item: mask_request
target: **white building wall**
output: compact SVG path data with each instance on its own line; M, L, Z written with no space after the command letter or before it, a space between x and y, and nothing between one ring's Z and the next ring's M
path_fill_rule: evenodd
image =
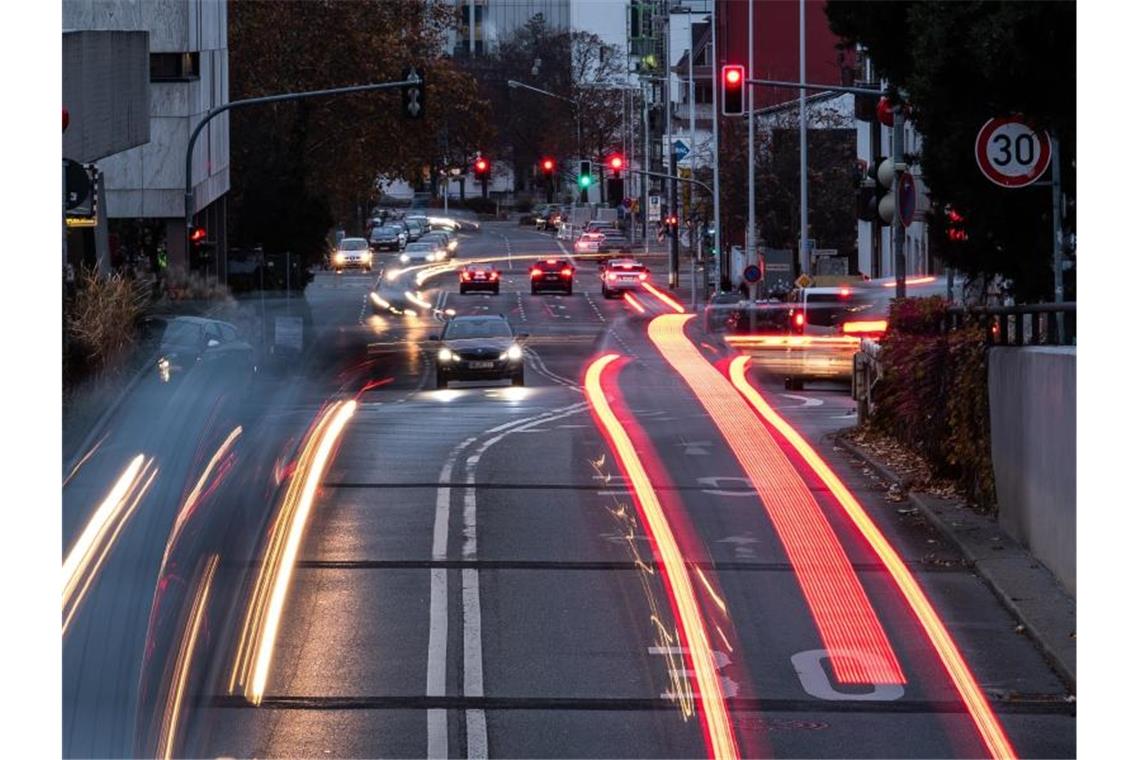
M150 32L150 53L199 52L199 77L195 81L151 82L151 129L150 142L98 162L105 175L108 217L159 218L181 217L184 213L185 152L191 129L210 108L228 102L227 8L224 0L103 0L99 2L63 2L63 27L69 29L144 30ZM224 114L214 119L198 138L191 164L195 212L205 207L229 191L229 115Z

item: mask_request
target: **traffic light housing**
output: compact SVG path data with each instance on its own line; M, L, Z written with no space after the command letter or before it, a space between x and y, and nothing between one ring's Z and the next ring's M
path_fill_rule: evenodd
M858 216L859 220L890 224L894 219L895 203L893 195L894 163L890 158L878 157L868 168L867 177L859 190L859 211Z
M580 166L578 178L578 184L581 189L586 190L592 185L593 180L591 166L591 162L587 160L580 161Z
M731 116L743 115L745 111L744 103L745 75L745 70L743 65L730 64L722 66L721 87L722 115Z
M402 96L402 112L405 119L418 120L424 118L425 107L424 71L413 66L404 69L403 76L404 81L415 80L414 84L405 85L401 88Z
M969 239L964 227L966 222L965 217L950 206L946 206L947 228L947 236L950 241L957 242L963 242Z

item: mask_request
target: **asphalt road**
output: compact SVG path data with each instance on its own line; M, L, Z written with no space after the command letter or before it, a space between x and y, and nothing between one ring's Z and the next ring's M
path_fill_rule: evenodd
M579 262L575 295L529 295L528 257L563 254L551 237L509 224L486 224L480 233L463 235L460 258L497 258L505 276L500 295L460 294L452 271L416 283L417 270L376 275L319 273L306 291L310 350L257 382L253 401L202 377L170 399L164 388L143 384L95 452L64 486L65 552L131 457L144 452L155 471L64 631L65 753L70 756L142 755L257 757L691 757L719 754L714 716L719 702L738 755L811 757L979 757L991 752L927 634L870 544L804 460L755 418L735 417L742 435L734 439L701 402L714 385L692 389L649 333L651 321L673 310L649 293L638 296L644 313L622 300L603 300L591 262ZM949 547L830 450L825 435L854 422L845 386L820 383L789 393L778 379L754 371L751 379L775 410L827 456L929 598L1017 755L1064 758L1075 754L1075 709L1062 684L998 602ZM502 313L527 339L527 385L461 383L435 390L428 336L438 331L435 309L465 314ZM636 476L591 408L587 366L609 352L623 357L600 377L603 391L652 484L668 536L634 492ZM822 620L880 642L900 677L842 684ZM773 439L755 482L733 448ZM796 555L795 528L808 523L835 537ZM688 323L688 344L713 365L728 358ZM822 558L829 545L852 574L839 579ZM825 577L823 603L809 604L811 578ZM809 501L785 499L789 471ZM700 679L700 662L711 662L716 689ZM685 564L669 566L668 543L675 543ZM710 403L727 416L735 410L722 395ZM851 588L864 590L865 605L849 604ZM870 607L872 623L852 615Z

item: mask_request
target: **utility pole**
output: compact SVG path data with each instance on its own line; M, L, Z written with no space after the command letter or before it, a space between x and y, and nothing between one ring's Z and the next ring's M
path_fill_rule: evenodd
M755 154L754 88L747 88L746 95L746 106L748 122L748 168L747 225L745 233L745 250L746 262L750 265L756 263L755 230ZM748 6L748 60L747 71L754 72L754 10L755 2L749 1Z
M642 233L644 245L644 253L649 254L648 211L649 183L644 180L643 176L639 175L642 193L640 212L642 224ZM648 171L650 158L649 104L648 94L643 84L642 93L643 103L644 131L643 152L644 158L643 169Z
M1062 208L1060 144L1055 134L1051 130L1050 134L1051 150L1051 157L1053 221L1053 255L1054 299L1055 303L1061 303L1064 299L1063 287L1062 252L1063 235L1062 220ZM1065 343L1065 330L1064 315L1061 311L1056 313L1058 341L1061 345Z
M695 82L693 72L693 60L696 52L694 48L695 35L692 22L693 16L690 12L689 19L688 83L690 154L689 166L690 170L690 176L695 176L696 160L695 99ZM697 260L695 243L696 239L697 226L694 221L690 228L690 245L691 297L692 311L696 313L697 303L697 285L696 266ZM692 201L692 193L689 192L690 201L689 206L690 221L693 216L693 210L695 205Z
M894 200L894 212L891 224L893 244L894 263L896 286L896 298L901 299L906 297L905 227L902 222L900 195L901 176L905 170L903 146L905 131L904 113L900 105L894 107L893 146L894 178L892 191Z
M676 176L676 156L673 143L672 106L672 85L671 46L672 12L666 7L665 40L665 80L663 86L663 92L665 99L666 138L665 145L668 156L668 172L671 178ZM670 234L669 239L669 263L668 284L671 289L678 287L678 273L679 265L676 234ZM670 179L666 188L667 201L666 206L666 217L676 215L676 182Z
M805 0L799 0L799 36L800 92L800 227L801 265L802 273L810 274L810 256L807 245L808 227L807 131L806 90L802 88L806 83Z
M711 34L711 47L712 59L710 84L712 91L712 117L713 185L714 246L715 250L715 281L714 290L720 290L722 279L722 249L720 203L719 142L719 111L717 78L719 69L717 41L716 4L714 1L710 18L712 27Z

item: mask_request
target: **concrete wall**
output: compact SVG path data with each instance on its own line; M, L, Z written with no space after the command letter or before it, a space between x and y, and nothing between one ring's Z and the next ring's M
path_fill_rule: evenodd
M63 106L69 110L70 124L63 136L63 156L84 163L89 163L121 151L144 144L150 139L149 34L145 31L64 31L62 38L63 76Z
M1001 527L1030 550L1057 578L1070 593L1076 594L1076 348L1054 347L1013 348L995 347L988 352L988 376L992 451Z

